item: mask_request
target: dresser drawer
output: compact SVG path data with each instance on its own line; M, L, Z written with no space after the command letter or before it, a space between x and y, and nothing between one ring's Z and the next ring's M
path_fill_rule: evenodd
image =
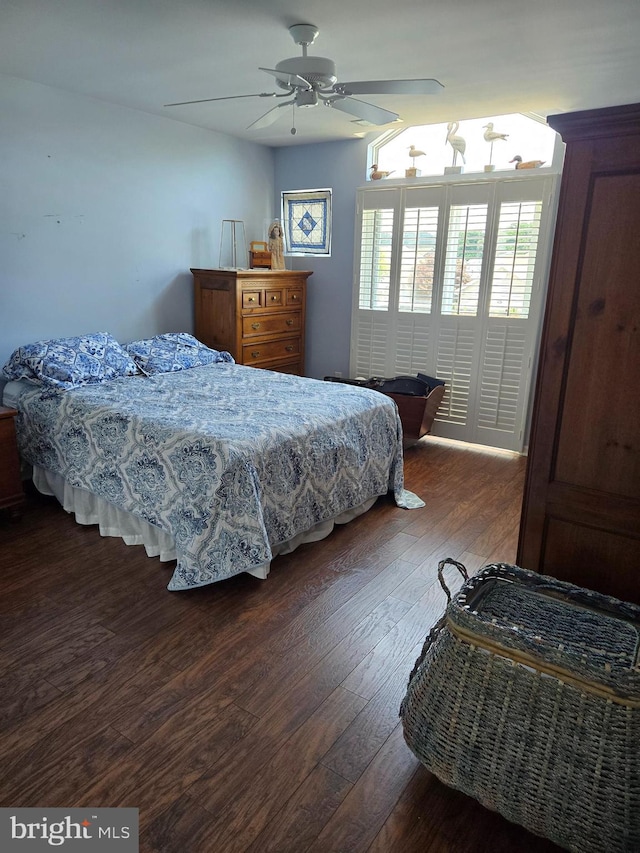
M269 365L264 365L264 369L267 369L283 373L294 375L303 375L302 363L299 359L295 361L286 363L282 362L269 363Z
M274 290L276 289L269 289L264 291L264 304L265 308L283 307L284 303L284 293L282 289Z
M287 288L286 295L286 305L289 307L303 304L304 298L303 287L296 287L294 288Z
M242 295L242 303L243 309L252 308L259 308L263 307L264 291L255 289L257 290L243 290Z
M301 318L302 316L300 312L291 312L271 315L267 314L257 316L251 315L242 317L242 330L243 338L249 338L267 335L287 333L300 331L301 327Z
M293 357L300 354L302 350L300 337L294 337L276 341L270 341L243 345L243 364L247 365L260 363L277 359L281 360L289 357Z

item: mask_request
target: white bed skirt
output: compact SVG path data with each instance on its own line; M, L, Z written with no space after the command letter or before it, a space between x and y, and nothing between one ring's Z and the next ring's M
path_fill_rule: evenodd
M39 467L33 467L33 484L42 494L54 496L66 511L74 514L78 523L88 525L98 525L101 536L120 537L128 545L143 545L148 557L157 557L162 561L176 560L175 543L171 535L141 519L116 507L86 490L71 486L61 475ZM271 548L273 556L290 553L302 544L320 540L329 535L336 524L347 523L370 509L377 499L373 498L356 508L346 511L335 518L321 523L289 540ZM270 569L270 561L246 573L262 579L266 578Z

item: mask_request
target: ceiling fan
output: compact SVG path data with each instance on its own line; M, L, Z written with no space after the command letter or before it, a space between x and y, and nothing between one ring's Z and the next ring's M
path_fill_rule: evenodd
M288 28L295 43L301 46L302 56L281 60L274 69L258 68L273 76L278 86L285 91L281 93L273 92L226 96L166 104L170 107L232 99L259 97L264 98L290 98L275 106L249 125L247 129L257 130L272 125L282 114L282 108L292 105L295 113L295 108L310 108L321 104L355 116L360 124L377 126L397 121L400 116L396 113L353 97L353 95L421 95L436 94L445 87L436 79L415 79L362 81L347 83L338 82L334 61L326 58L308 55L307 49L315 40L319 33L318 27L310 24L296 24ZM296 134L295 121L290 133Z

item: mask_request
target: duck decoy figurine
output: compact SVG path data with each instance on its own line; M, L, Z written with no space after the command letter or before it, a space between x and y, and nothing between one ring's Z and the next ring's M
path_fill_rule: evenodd
M485 130L484 137L485 141L492 143L497 139L506 140L509 134L501 133L494 130L494 126L493 122L489 122L488 124L484 126Z
M370 177L371 180L379 180L388 177L395 170L387 171L383 171L378 169L378 164L374 164L371 166Z
M512 160L508 161L511 163L515 163L515 169L532 169L541 167L546 162L538 159L535 160L523 161L521 155L515 155Z
M462 136L456 134L459 127L459 122L449 122L447 128L446 143L450 144L454 152L453 159L453 164L455 167L458 153L460 154L463 164L466 163L465 157L466 141Z
M409 156L412 160L412 167L415 168L415 159L421 156L425 156L425 152L421 150L417 149L412 145L409 148Z

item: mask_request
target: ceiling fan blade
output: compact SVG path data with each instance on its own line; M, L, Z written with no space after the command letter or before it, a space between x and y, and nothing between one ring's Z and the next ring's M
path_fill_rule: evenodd
M357 99L346 97L341 98L329 99L326 102L329 106L352 115L373 125L382 125L399 120L399 115L390 111Z
M295 103L294 99L281 103L280 103L268 111L247 127L247 130L251 129L256 130L264 128L269 126L275 122L281 114L277 111L281 108Z
M259 69L274 76L279 81L290 87L302 87L306 89L311 88L311 85L308 80L296 74L262 67L259 67Z
M408 80L392 80L364 81L335 84L334 90L348 95L373 94L385 94L426 95L439 93L444 87L437 79L410 79Z
M193 104L217 101L243 98L258 97L262 98L267 97L281 97L284 95L278 95L275 93L266 93L262 93L217 97L213 98L193 100L185 102L179 102L162 105L168 107ZM291 93L286 93L287 95Z

